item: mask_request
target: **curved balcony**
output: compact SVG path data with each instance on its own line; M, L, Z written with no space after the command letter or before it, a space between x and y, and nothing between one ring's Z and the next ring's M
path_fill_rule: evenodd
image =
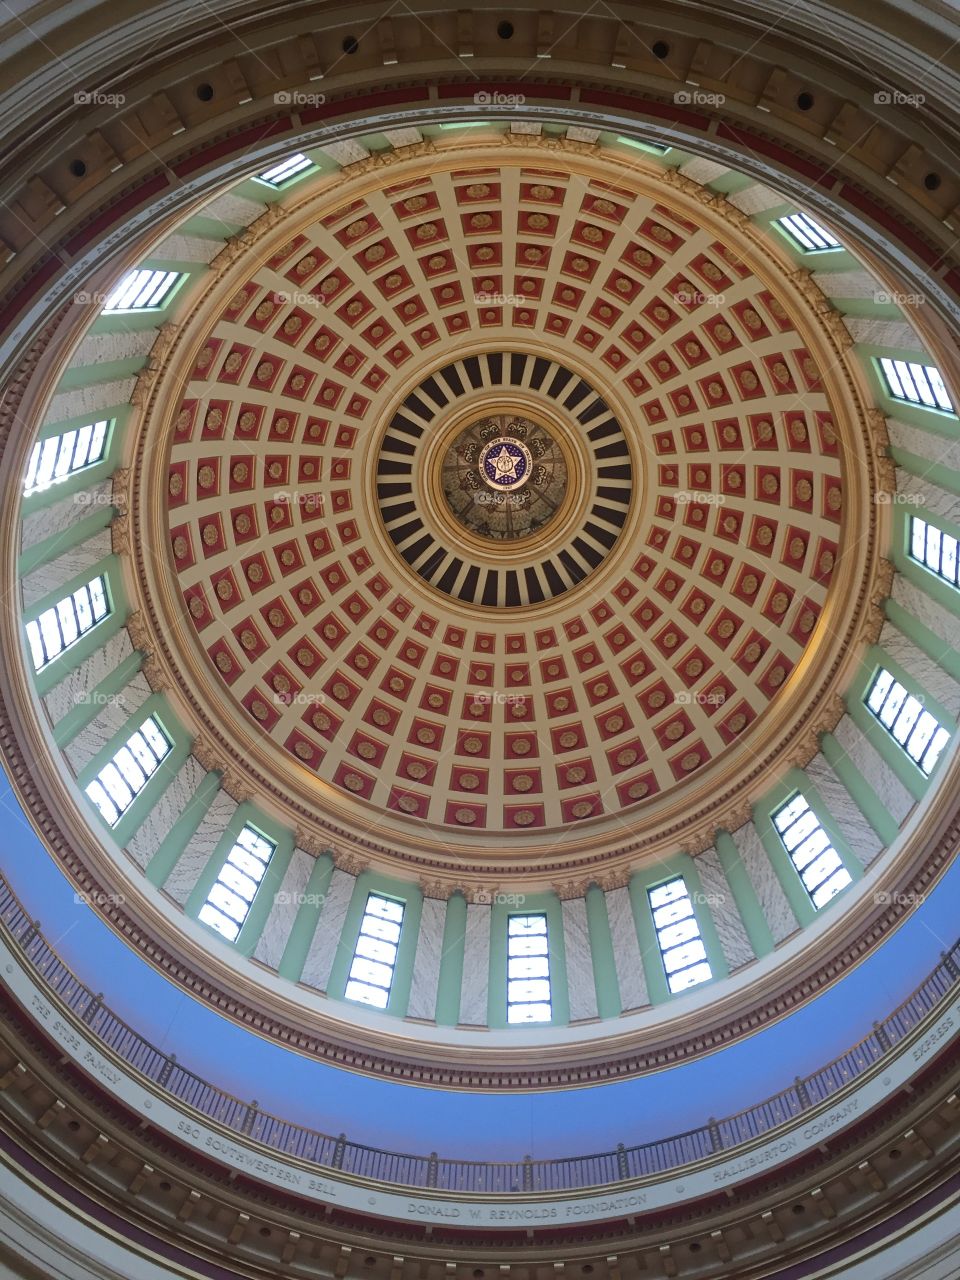
M960 938L907 999L848 1050L784 1090L737 1113L662 1139L591 1154L548 1159L494 1162L387 1150L321 1132L270 1113L225 1091L152 1044L115 1013L62 960L26 911L6 880L0 877L0 926L4 938L29 969L37 985L111 1055L172 1102L261 1148L319 1169L394 1186L477 1195L556 1193L607 1187L669 1173L704 1160L730 1154L837 1099L868 1075L875 1074L960 987Z

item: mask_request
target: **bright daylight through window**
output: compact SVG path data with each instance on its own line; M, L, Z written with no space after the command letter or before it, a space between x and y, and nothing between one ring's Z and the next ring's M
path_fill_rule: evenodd
M66 479L71 475L104 460L110 424L106 419L39 440L32 449L24 482L24 497L39 492Z
M507 952L507 1005L508 1023L548 1022L552 1015L551 986L547 918L542 914L511 916L508 923Z
M309 170L315 167L314 163L305 155L298 153L256 175L257 180L276 189L278 189L296 177L303 175Z
M103 313L146 311L161 310L184 277L184 273L142 267L125 275L106 299L102 309Z
M647 892L658 942L670 992L674 994L711 979L712 973L691 898L683 878L678 877Z
M231 941L235 941L252 905L253 900L276 846L248 825L243 828L229 852L198 916L201 921L209 925Z
M908 691L888 670L880 667L865 699L867 706L887 731L927 776L932 772L950 736L933 715L925 709L922 702Z
M924 407L953 412L954 406L940 372L936 367L897 359L881 358L879 362L889 393L893 398Z
M40 613L37 618L26 623L25 630L35 668L38 672L111 613L104 576L99 575L54 605Z
M851 882L851 877L817 817L802 794L798 794L772 814L773 824L815 907L820 908Z
M108 824L114 826L157 769L160 763L173 747L155 716L148 716L127 741L101 769L94 780L87 785L86 792Z
M832 234L804 213L797 212L778 219L776 223L784 229L804 252L811 252L837 249L842 247Z
M357 940L345 992L346 998L382 1009L386 1008L393 980L404 913L404 904L372 892L368 897Z
M911 518L910 541L910 556L953 587L960 585L960 560L958 560L958 539L915 515Z

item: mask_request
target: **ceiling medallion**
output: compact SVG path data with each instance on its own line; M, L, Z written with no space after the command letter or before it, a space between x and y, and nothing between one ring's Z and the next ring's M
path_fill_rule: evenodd
M534 458L528 449L515 435L497 437L482 449L479 460L479 474L488 487L496 491L514 490L523 487L529 480ZM507 429L515 429L521 423L510 423Z
M441 488L451 517L475 535L495 541L514 541L531 535L546 527L561 509L567 492L568 470L565 455L548 429L525 417L510 415L490 415L475 420L451 442L441 462Z
M635 498L635 469L623 427L608 403L591 384L558 362L526 353L497 351L468 357L443 366L407 395L389 423L379 447L376 496L384 529L405 563L428 585L469 605L501 609L527 607L552 601L586 580L604 562L617 543ZM504 401L517 407L504 413Z

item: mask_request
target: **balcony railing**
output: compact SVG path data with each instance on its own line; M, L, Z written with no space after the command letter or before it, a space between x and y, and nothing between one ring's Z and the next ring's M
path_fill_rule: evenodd
M277 1153L318 1167L398 1186L478 1194L574 1191L662 1174L755 1140L829 1099L879 1063L960 985L960 939L956 942L913 994L854 1046L827 1065L775 1095L736 1114L668 1138L590 1155L511 1162L485 1162L387 1151L318 1132L266 1112L221 1090L155 1047L109 1009L57 956L4 879L0 876L0 930L47 990L84 1025L84 1029L130 1068L161 1091L221 1127Z

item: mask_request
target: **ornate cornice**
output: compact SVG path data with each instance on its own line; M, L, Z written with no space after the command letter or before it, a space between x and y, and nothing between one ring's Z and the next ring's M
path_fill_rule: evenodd
M225 767L222 756L208 738L201 735L193 739L191 750L193 756L205 771L216 771L222 773Z
M895 567L891 561L884 559L879 562L877 573L867 609L864 616L860 637L861 642L868 645L877 643L886 618L884 607L885 601L891 596L895 574Z
M419 879L418 884L424 897L444 901L448 901L456 893L465 893L462 889L446 881Z
M339 870L350 876L357 877L369 868L370 864L368 860L349 850L342 850L335 847L330 850L334 864Z
M117 514L110 523L111 545L113 553L120 556L129 556L132 550L131 539L130 516L126 514Z
M327 856L332 856L332 850L316 837L313 833L302 828L298 828L295 833L295 847L314 857Z
M586 898L587 890L596 882L592 879L579 879L552 884L552 890L561 901Z

